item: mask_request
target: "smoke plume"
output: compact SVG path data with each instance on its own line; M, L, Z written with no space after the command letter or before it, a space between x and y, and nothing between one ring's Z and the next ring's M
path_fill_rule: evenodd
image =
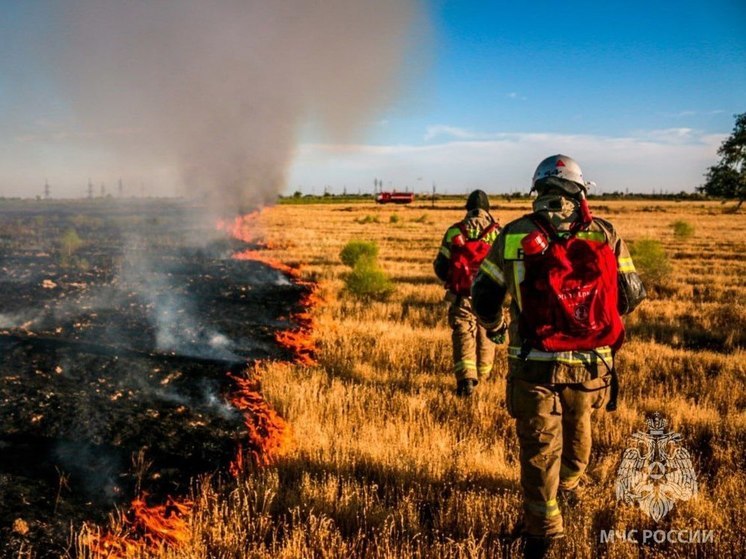
M285 185L287 166L291 162L302 129L323 132L333 139L348 140L380 106L394 96L403 76L402 65L414 45L413 32L426 26L417 0L222 0L211 2L200 0L67 0L51 3L45 10L45 29L52 47L45 55L58 84L92 143L111 151L129 165L155 176L165 169L175 169L187 195L202 197L224 213L236 213L272 200Z

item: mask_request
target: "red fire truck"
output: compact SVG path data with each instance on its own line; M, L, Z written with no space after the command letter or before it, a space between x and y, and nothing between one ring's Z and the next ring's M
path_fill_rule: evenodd
M414 193L400 192L381 192L377 194L375 199L378 204L394 203L395 204L408 204L414 202Z

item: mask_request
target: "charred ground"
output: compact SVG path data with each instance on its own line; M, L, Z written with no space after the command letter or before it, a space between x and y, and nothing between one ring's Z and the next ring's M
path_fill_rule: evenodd
M143 491L156 503L167 495L184 495L193 476L226 468L246 432L243 416L227 402L232 387L227 372L241 373L252 360L283 357L273 340L276 331L289 327L288 317L304 291L280 273L257 262L231 260L234 250L244 248L191 225L201 209L180 203L162 201L138 202L93 201L84 203L4 202L0 206L0 496L0 556L14 556L31 542L41 557L64 554L73 527L85 521L103 521L116 505L124 506Z

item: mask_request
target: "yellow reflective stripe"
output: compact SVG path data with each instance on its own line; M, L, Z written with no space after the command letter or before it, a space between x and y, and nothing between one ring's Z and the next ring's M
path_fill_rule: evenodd
M448 247L443 245L442 247L441 245L439 252L447 258L450 259L451 255L451 251Z
M471 371L476 371L477 369L476 362L472 360L462 360L454 364L454 369L456 372L468 370Z
M606 237L604 233L599 231L581 231L576 233L576 237L582 239L599 242L606 242Z
M478 372L481 373L487 373L491 371L493 367L493 363L488 363L490 364L483 364L478 366Z
M520 286L525 277L525 269L523 261L513 261L513 272L514 276L513 279L514 283L512 292L513 291L515 296L515 300L518 306L519 311L522 310L522 298Z
M633 273L637 271L634 265L631 257L619 257L618 260L618 271L621 273Z
M545 502L530 501L525 504L528 511L536 515L542 516L546 518L551 518L560 514L560 511L556 499L552 499L552 500Z
M485 259L482 263L480 267L479 271L483 273L489 277L498 284L505 287L505 278L503 273L498 266L489 260Z
M505 260L516 260L523 259L523 252L521 244L521 240L529 233L521 233L517 234L514 233L505 235L505 241L504 256Z
M527 356L527 360L543 362L557 362L573 366L580 365L589 365L599 363L599 357L611 367L612 365L612 355L610 346L605 346L596 349L597 355L592 351L545 352L537 349L532 349ZM522 348L511 345L508 349L508 357L514 359L518 359Z
M497 230L493 230L493 231L489 233L485 236L483 240L489 244L493 244L499 234Z
M560 476L561 480L571 482L581 477L582 473L581 471L576 471L570 468L563 463L560 468Z
M450 243L453 239L453 238L462 233L458 227L452 227L447 230L445 237L445 242Z

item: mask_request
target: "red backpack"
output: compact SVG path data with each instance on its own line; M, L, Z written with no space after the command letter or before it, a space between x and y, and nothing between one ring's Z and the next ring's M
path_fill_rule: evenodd
M451 240L451 248L450 269L447 285L448 289L459 296L470 296L471 286L482 262L490 251L492 244L485 240L488 235L499 228L499 224L493 223L485 228L477 238L470 239L463 223L459 223L460 233Z
M520 286L522 309L519 319L519 332L526 344L525 348L532 347L545 351L593 350L603 346L610 346L616 351L624 340L624 329L617 307L617 266L616 257L607 242L577 237L584 224L581 220L572 226L567 237L562 237L546 217L538 213L527 216L539 228L523 239L525 277Z

